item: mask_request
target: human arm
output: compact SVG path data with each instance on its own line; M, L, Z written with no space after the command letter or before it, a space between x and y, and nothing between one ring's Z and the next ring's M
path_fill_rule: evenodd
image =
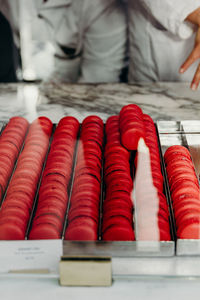
M189 14L186 20L197 26L198 29L197 30L194 47L192 51L186 60L183 64L180 69L180 73L184 73L195 61L199 60L200 56L200 8L197 8L193 13ZM191 88L192 90L196 90L198 88L200 81L200 64L199 64L196 71L192 81L191 84Z

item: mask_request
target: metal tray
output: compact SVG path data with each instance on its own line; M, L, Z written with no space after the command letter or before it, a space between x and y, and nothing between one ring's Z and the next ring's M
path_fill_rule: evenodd
M188 148L191 154L195 169L197 177L199 180L200 170L200 121L194 120L195 121L188 120L184 121L158 121L157 123L161 145L162 152L163 156L168 147L174 145L182 145ZM191 256L195 255L200 255L200 239L196 240L184 239L176 239L176 254L179 256L187 255Z
M160 241L162 242L154 241L126 241L122 242L118 241L106 242L108 241L102 241L99 233L99 240L95 242L73 241L67 241L63 239L63 256L78 255L101 256L120 257L124 258L131 257L169 257L175 255L175 240L173 219L171 216L171 212L169 194L167 190L166 180L166 176L164 173L164 163L161 151L159 136L157 130L157 135L160 153L161 167L164 179L164 192L167 198L170 215L169 219L172 239L172 241ZM100 206L102 210L104 192L102 189ZM102 181L103 179L103 171L102 173ZM69 204L70 202L70 195L69 197ZM66 227L65 223L64 230ZM102 188L103 190L103 183ZM67 224L67 217L66 222ZM63 236L64 238L64 231Z
M168 242L140 242L136 241L132 242L108 242L102 241L90 242L68 241L62 240L62 256L89 256L112 257L112 271L114 279L144 276L157 277L187 277L189 276L200 277L200 240L177 240L175 235L175 240ZM200 121L158 121L157 126L159 134L160 144L160 150L163 155L169 146L176 144L187 146L190 151L194 163L197 176L199 177L200 147ZM165 180L165 192L168 197L168 204L170 209L169 187L166 178L164 162L161 154L161 161L162 169ZM173 230L174 226L173 210L171 211L171 224ZM27 246L30 241L23 241L27 248L24 250L29 251ZM27 269L26 261L21 269ZM176 256L175 253L175 242L176 244ZM2 245L5 242L1 241ZM9 244L16 242L12 241ZM20 252L22 247L20 246ZM27 256L26 254L24 261ZM35 241L37 246L37 241ZM67 213L66 220L67 222Z
M60 242L62 242L63 248L62 255L65 256L89 256L98 256L103 257L107 256L112 257L114 265L118 266L123 263L125 269L128 268L127 262L129 264L128 260L140 258L149 258L149 262L151 265L153 257L161 257L164 259L167 257L173 257L175 254L175 243L173 233L173 225L170 217L170 222L173 240L164 242L149 241L145 242L141 241L125 242L106 242L101 240L100 233L99 236L99 240L95 242L64 241L64 234L67 223L68 210L66 213L66 221L63 227L62 241L58 239L57 252L61 253L60 246ZM43 253L48 253L49 244L45 242L45 250L40 251L41 247L42 241L35 241L36 249L29 246L32 242L28 240L29 231L31 227L37 204L38 193L41 182L41 178L40 178L37 191L36 192L35 199L31 216L27 229L26 236L26 241L5 241L0 241L1 245L5 244L7 246L12 244L13 252L16 247L18 252L26 249L25 253L20 254L23 258L23 262L20 267L25 270L30 268L30 264L26 262L28 256L33 257L33 250ZM31 265L33 269L36 264L38 268L40 254L36 253L33 260L34 264ZM73 181L74 170L76 161L76 151L74 157L74 163L71 181L71 185L69 188L69 199L71 192L71 188ZM103 194L103 183L102 186L101 206L102 208ZM164 170L162 156L161 154L161 163L162 171ZM47 269L52 269L47 263L43 262ZM42 175L47 159L47 154L41 174ZM166 182L164 186L166 197L167 196ZM13 256L13 261L17 261L14 255ZM2 123L2 131L3 129L5 124ZM7 250L6 249L2 259L6 254ZM115 260L117 258L121 259L119 264L119 260ZM50 138L49 149L51 144L51 140ZM133 272L132 268L128 273ZM138 270L133 274L137 275ZM101 208L100 210L100 218L101 216ZM159 271L156 275L160 275ZM57 260L57 255L54 260ZM54 130L56 125L54 124ZM168 206L169 204L169 198L168 200ZM25 247L22 247L23 243ZM4 200L6 192L3 199ZM43 259L44 256L40 258ZM18 269L19 264L17 264Z

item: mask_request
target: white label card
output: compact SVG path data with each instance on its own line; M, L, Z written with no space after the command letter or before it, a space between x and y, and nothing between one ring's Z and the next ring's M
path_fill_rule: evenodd
M21 241L0 241L0 273L16 272L20 271L37 270L41 270L41 272L45 270L51 273L58 274L58 269L60 258L63 253L63 249L62 240L25 240Z

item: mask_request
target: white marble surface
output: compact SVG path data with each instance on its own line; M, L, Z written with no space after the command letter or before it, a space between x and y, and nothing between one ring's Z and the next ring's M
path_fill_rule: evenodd
M41 115L47 116L54 122L58 122L59 119L65 115L72 115L77 117L80 121L86 116L90 114L97 114L105 120L109 115L119 113L121 107L126 104L131 103L135 103L140 105L144 112L150 114L154 120L196 120L200 119L200 91L192 92L189 88L189 84L179 83L156 83L149 85L129 85L123 84L89 85L54 85L48 84L38 85L22 84L0 85L0 120L7 121L11 116L18 115L26 117L30 121ZM187 279L167 278L163 279L153 278L146 278L118 279L114 281L112 287L108 288L100 288L60 287L57 278L49 278L43 279L24 277L8 277L0 277L0 296L2 300L15 299L25 300L40 299L46 299L50 300L57 299L111 299L148 299L187 299L191 297L198 299L200 292L200 280L188 278Z
M90 114L96 114L100 116L105 120L110 114L118 114L122 106L131 103L135 103L141 106L144 113L149 113L154 120L179 120L200 119L200 91L194 92L189 89L189 84L183 83L159 83L139 85L115 84L83 85L71 84L46 84L41 85L19 84L0 85L0 119L4 121L8 120L12 115L19 115L27 117L31 121L39 115L46 115L54 122L58 122L59 119L65 115L72 115L77 117L80 121L86 116Z
M200 287L200 281L191 279L155 279L126 279L113 282L112 287L63 287L59 286L58 280L54 278L48 279L16 278L1 278L0 285L0 291L1 299L8 300L39 300L43 299L54 300L58 299L61 300L86 300L94 300L98 299L111 300L111 299L118 300L124 299L125 300L132 300L136 299L139 300L144 299L153 300L157 299L161 300L170 300L179 299L183 300L194 299L199 299Z

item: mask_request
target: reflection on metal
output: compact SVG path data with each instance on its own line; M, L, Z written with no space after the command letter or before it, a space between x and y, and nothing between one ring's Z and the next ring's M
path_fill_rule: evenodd
M179 121L158 121L157 124L159 133L162 134L176 133L181 131L181 125Z
M134 199L135 215L135 232L137 241L159 241L160 237L158 225L158 220L159 200L157 190L154 185L152 175L151 169L150 152L143 139L140 139L138 145L138 157L137 166L134 185L135 193ZM157 243L158 248L160 243Z
M39 91L37 86L35 85L28 85L24 86L21 86L20 93L21 94L19 98L22 99L23 99L23 104L26 109L27 113L27 119L31 121L32 121L38 117L37 111L36 109L39 95Z
M104 241L98 241L94 242L90 241L85 242L79 241L63 241L63 256L76 255L81 255L100 256L113 257L111 258L118 257L124 258L133 257L170 257L174 256L174 241L166 242L159 242L159 248L157 245L157 241L148 242L142 241L122 241L124 242L116 241L112 242Z

